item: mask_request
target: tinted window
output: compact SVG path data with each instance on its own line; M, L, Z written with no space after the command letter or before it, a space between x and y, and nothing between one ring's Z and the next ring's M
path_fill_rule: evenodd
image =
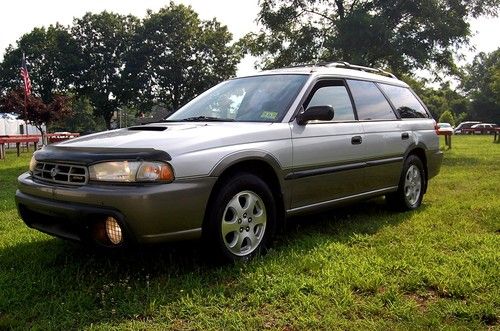
M397 119L389 103L376 85L372 82L352 80L348 80L348 85L351 90L356 108L359 120L374 120Z
M333 121L355 120L354 114L350 98L346 88L342 82L320 82L315 88L315 90L306 107L319 106L332 106L334 110L334 116Z
M414 95L408 88L383 84L379 84L390 100L393 104L399 114L401 118L427 118L429 117L427 113L422 105Z

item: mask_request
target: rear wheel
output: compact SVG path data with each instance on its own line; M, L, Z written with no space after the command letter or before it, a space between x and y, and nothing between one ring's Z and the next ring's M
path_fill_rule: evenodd
M218 190L208 209L208 214L203 232L205 241L210 247L214 258L228 261L246 260L265 251L275 230L276 220L276 209L273 194L265 182L259 177L249 173L238 173L226 180Z
M421 205L426 185L425 173L422 161L416 155L410 155L405 161L397 192L387 195L386 199L390 206L399 210L412 210L417 208Z

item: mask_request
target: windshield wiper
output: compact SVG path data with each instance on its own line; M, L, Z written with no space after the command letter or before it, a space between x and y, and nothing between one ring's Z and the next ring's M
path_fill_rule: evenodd
M223 122L234 121L233 119L225 118L221 118L206 116L197 116L195 117L189 117L178 121L192 121L194 122L199 121L218 121Z

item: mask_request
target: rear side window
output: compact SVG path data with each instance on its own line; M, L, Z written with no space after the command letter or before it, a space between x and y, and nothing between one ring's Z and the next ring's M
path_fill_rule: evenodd
M415 96L408 88L383 84L378 84L386 94L396 109L401 118L428 118L429 116L425 109L419 101Z
M353 80L348 80L348 85L352 93L358 116L359 120L386 120L397 119L388 101L376 85L372 82Z
M314 88L312 95L310 96L306 106L308 107L317 106L332 106L334 110L334 116L333 121L344 121L355 120L354 113L350 98L347 90L342 81L321 81Z

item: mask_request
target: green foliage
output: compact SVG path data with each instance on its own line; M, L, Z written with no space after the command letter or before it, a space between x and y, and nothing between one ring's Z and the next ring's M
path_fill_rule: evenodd
M83 133L88 133L101 131L106 129L106 126L102 117L96 117L94 114L94 109L89 99L85 97L78 98L74 98L71 104L72 111L72 115L54 123L47 129L52 132L61 131L65 131Z
M75 19L71 27L51 26L47 28L37 28L21 37L16 46L10 46L6 51L4 60L0 65L0 95L4 95L8 89L19 87L21 83L19 72L22 54L26 53L34 94L42 97L45 102L49 102L54 94L60 92L69 93L89 100L95 114L104 120L107 128L111 127L111 118L116 110L134 108L135 113L147 111L157 104L166 105L169 110L175 110L206 89L234 75L242 53L239 45L231 45L232 37L227 28L214 19L209 21L202 21L191 7L171 3L157 12L149 12L146 18L142 21L131 15L126 16L104 11L98 14L87 13L83 17ZM68 123L70 128L83 128L80 124ZM127 122L136 116L127 112Z
M263 25L260 33L247 35L243 41L251 53L262 57L262 67L273 68L302 63L320 61L346 61L357 64L387 67L397 73L409 72L414 69L436 67L454 74L458 73L453 58L456 47L467 43L471 35L468 18L486 14L496 15L500 3L495 0L470 0L404 1L382 0L374 1L342 0L329 1L315 0L262 0L260 4L259 22Z
M490 136L453 136L453 149L446 151L441 173L430 182L422 207L413 212L399 213L388 211L381 199L370 200L347 207L291 220L268 254L247 264L216 266L205 263L201 257L205 247L195 242L116 251L95 250L51 237L25 226L20 219L15 208L16 177L27 170L31 153L22 153L19 159L9 150L6 160L0 162L0 320L0 330L69 330L419 330L497 330L500 322L499 194L500 149Z
M44 102L50 102L55 93L64 93L69 90L69 86L74 82L75 74L79 69L81 65L76 43L67 28L57 24L51 25L47 28L35 28L31 32L24 35L17 41L16 47L10 45L6 50L4 56L3 61L0 65L0 84L1 88L5 89L4 94L8 90L17 88L21 86L21 81L19 72L23 53L25 53L28 60L28 68L34 92L41 97Z
M443 123L448 123L452 125L453 126L455 126L455 120L453 114L450 110L447 110L443 112L439 118L438 122Z
M76 75L75 83L77 94L86 96L91 102L97 114L103 117L109 130L112 116L118 107L125 105L130 99L124 88L128 78L123 77L123 70L126 64L126 55L130 47L131 41L139 24L138 19L130 15L126 16L104 11L98 14L87 13L81 18L75 19L71 32L77 43L82 64Z
M432 88L427 86L425 80L419 80L409 76L403 76L402 79L412 87L422 100L432 114L434 118L440 118L444 112L450 112L456 123L463 121L464 117L467 117L469 112L470 104L469 100L463 95L451 88L450 83L444 83L438 88Z
M183 5L175 5L172 1L168 6L161 9L157 12L149 12L139 28L134 38L128 58L126 70L127 81L134 83L129 88L135 95L139 104L146 105L150 108L154 104L165 104L171 110L175 110L197 95L214 85L234 75L241 56L238 47L230 44L232 37L227 28L214 19L210 21L202 21L192 9Z
M466 92L468 97L472 100L470 113L473 118L480 121L498 123L500 124L500 48L495 51L488 54L482 53L478 54L471 65L466 66L466 76L462 83L462 89Z

